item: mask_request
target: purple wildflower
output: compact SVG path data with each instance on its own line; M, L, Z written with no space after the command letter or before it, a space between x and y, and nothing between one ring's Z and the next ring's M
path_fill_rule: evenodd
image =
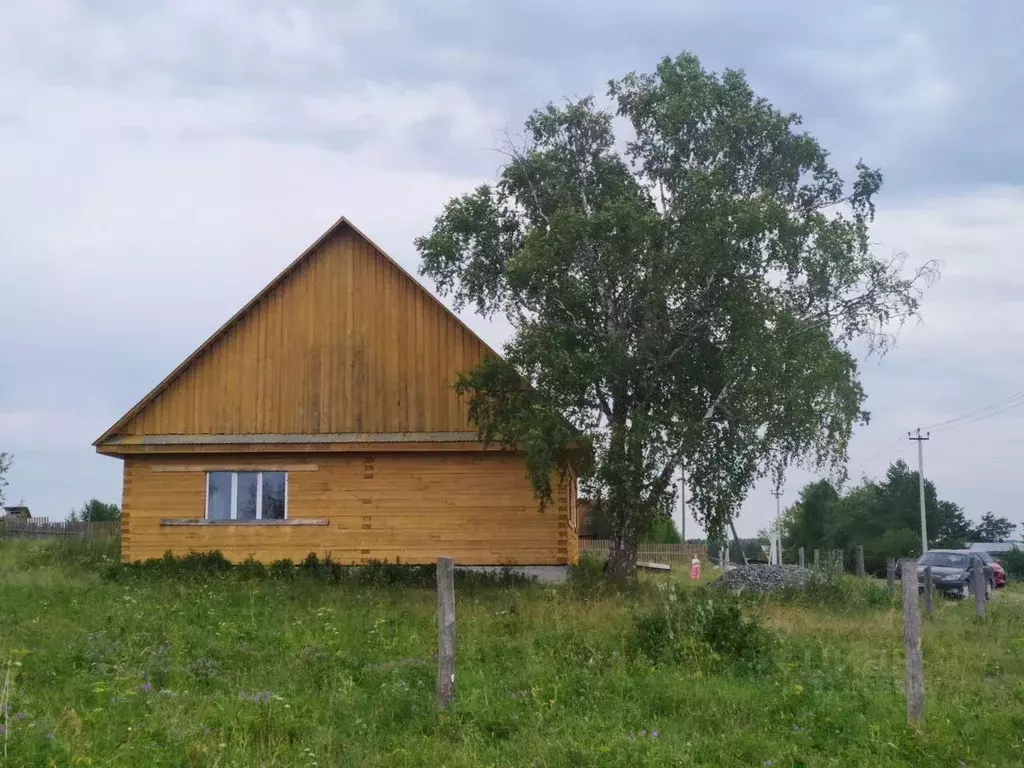
M0 725L0 735L6 735L8 732L7 727L5 726Z
M51 741L54 739L54 735L52 732L47 734L46 735L45 737L47 741Z
M16 719L19 721L24 721L27 717L26 713L22 712L18 712L16 715Z
M147 694L151 692L153 687L150 681L138 686L137 690L142 693L146 693Z
M660 732L657 730L652 730L650 734L651 739L656 739L660 737Z

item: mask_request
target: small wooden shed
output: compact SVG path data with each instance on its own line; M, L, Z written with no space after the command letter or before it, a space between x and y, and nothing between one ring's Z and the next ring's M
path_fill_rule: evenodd
M122 555L126 561L217 549L231 560L300 560L311 552L353 565L373 560L428 563L445 554L463 565L567 566L578 558L575 479L560 475L554 502L542 510L535 497L520 453L480 444L465 401L452 389L457 376L494 352L425 288L343 217L95 442L98 453L123 458Z

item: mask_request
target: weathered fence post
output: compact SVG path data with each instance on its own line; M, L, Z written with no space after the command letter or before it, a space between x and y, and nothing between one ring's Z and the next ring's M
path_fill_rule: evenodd
M819 570L820 566L820 550L816 548L813 551L813 566L815 570Z
M925 607L928 615L933 616L933 592L932 573L931 566L925 566L924 571L924 593Z
M448 557L438 557L437 564L438 642L437 706L440 711L448 710L453 704L455 685L455 611L454 588L454 561Z
M986 612L985 585L981 562L979 558L975 558L973 562L972 571L972 589L975 599L975 610L976 618L983 619Z
M858 578L866 578L866 573L864 557L864 550L863 545L858 545L856 551L856 574Z
M893 591L895 587L896 563L894 558L887 558L887 586L890 591Z
M803 546L798 549L798 564L801 569L805 569L805 550Z
M722 569L724 573L727 569L730 562L730 549L727 544L724 548L724 552L722 562Z
M924 686L923 663L921 644L921 620L918 611L918 590L917 579L908 576L916 573L916 560L906 559L902 561L903 633L906 667L906 689L908 722L919 731L924 731Z

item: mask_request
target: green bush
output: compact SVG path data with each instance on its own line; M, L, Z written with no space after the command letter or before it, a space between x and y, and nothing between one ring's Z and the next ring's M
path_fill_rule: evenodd
M569 567L568 583L573 594L578 597L587 598L600 594L607 584L604 571L606 560L601 557L589 553L581 555L577 564Z
M332 584L346 583L379 587L407 587L434 588L436 583L436 565L407 565L382 561L370 561L367 565L349 566L333 561L330 556L323 558L311 553L300 563L285 559L266 565L250 558L237 565L231 563L218 551L175 556L169 552L162 557L143 561L112 564L105 569L106 578L114 581L136 578L163 578L182 579L199 577L236 575L243 580L253 581L267 579L285 581L303 579ZM528 583L529 579L506 568L491 572L456 571L456 588L520 585Z
M1024 551L1016 550L1010 550L999 554L998 557L1003 564L1006 570L1008 578L1016 580L1024 580Z
M890 593L887 587L871 579L863 579L829 570L811 572L807 587L802 589L794 588L780 591L768 596L769 600L777 603L809 606L818 605L862 609L898 605L901 598L895 593Z
M707 589L691 590L666 582L658 586L658 598L653 605L635 616L633 646L638 654L655 663L679 663L692 666L714 668L725 662L757 672L770 666L775 640L758 616L745 612L745 605L738 598L710 593Z

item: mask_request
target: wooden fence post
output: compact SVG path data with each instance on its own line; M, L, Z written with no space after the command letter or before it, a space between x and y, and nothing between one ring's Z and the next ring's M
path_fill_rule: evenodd
M972 572L972 589L975 599L975 610L976 618L983 619L986 612L985 583L980 559L975 558L973 563Z
M454 588L454 563L450 557L438 557L437 563L438 639L437 707L440 711L449 710L453 703L455 688L455 611Z
M890 591L894 591L895 585L896 563L894 558L887 558L887 586Z
M925 566L924 571L924 593L925 607L928 615L933 616L933 592L932 573L931 566Z
M815 570L820 570L820 550L816 548L813 551L813 566Z
M918 610L918 587L916 577L909 576L916 573L916 560L906 559L902 561L903 633L906 667L906 689L908 722L919 731L924 731L924 686L923 663L921 644L921 622Z
M864 550L863 545L858 545L856 551L856 574L858 578L866 578L866 573L864 557Z
M805 569L805 552L804 547L801 546L798 550L798 564L800 569Z

